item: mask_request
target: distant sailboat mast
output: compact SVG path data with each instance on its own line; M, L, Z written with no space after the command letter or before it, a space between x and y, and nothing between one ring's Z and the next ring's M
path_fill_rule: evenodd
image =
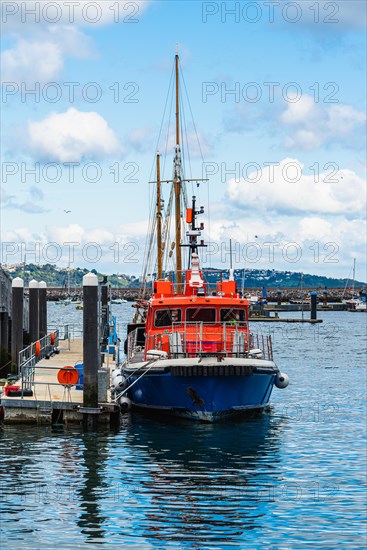
M352 297L354 297L355 289L355 276L356 262L356 258L354 258L353 261L353 274L352 291Z

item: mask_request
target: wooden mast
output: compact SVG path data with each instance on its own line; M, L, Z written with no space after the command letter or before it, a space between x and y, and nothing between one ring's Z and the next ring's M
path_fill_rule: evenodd
M156 161L157 173L157 201L156 205L157 227L157 263L158 261L157 270L157 275L158 281L162 279L162 263L163 258L162 242L162 227L161 204L161 192L160 169L160 155L161 154L157 153Z
M176 146L175 159L174 180L175 202L175 232L176 254L176 273L177 293L182 293L182 271L181 236L181 169L180 146L180 131L179 108L179 57L177 52L175 58L175 69L176 91Z

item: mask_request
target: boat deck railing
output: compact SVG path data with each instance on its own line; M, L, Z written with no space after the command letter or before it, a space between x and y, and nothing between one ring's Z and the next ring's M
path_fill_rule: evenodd
M271 337L257 334L249 331L247 322L238 322L237 324L221 323L188 322L183 324L175 323L161 331L147 335L146 340L145 351L154 350L165 352L168 358L180 358L202 356L247 357L255 357L273 360ZM128 358L132 357L136 352L142 350L136 345L137 339L137 331L133 331L129 334L128 345Z

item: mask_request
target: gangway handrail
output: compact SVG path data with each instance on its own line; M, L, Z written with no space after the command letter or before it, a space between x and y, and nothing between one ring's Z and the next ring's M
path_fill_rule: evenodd
M55 348L59 345L59 332L57 328L55 331L51 332L39 340L31 344L19 352L18 359L18 374L22 379L22 390L28 390L32 388L34 380L34 368L36 364Z

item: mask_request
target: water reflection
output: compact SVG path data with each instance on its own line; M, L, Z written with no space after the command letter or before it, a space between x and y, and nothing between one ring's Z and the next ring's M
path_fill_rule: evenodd
M150 421L142 418L127 427L127 444L141 454L143 449L147 462L145 475L135 487L135 494L126 495L125 505L133 504L138 498L147 500L145 518L140 528L144 527L144 535L162 540L199 540L203 538L217 541L234 540L245 531L262 525L264 508L271 501L272 485L276 480L276 470L279 459L279 433L282 427L267 414L259 419L228 424L203 424L172 421L168 422Z
M102 504L101 497L108 489L108 483L104 475L105 465L108 458L108 449L99 438L98 433L85 433L82 437L83 449L81 453L81 485L77 491L78 499L80 503L79 514L77 522L82 534L86 536L86 541L96 542L105 538L106 531L103 525L107 522L107 518L104 513Z

